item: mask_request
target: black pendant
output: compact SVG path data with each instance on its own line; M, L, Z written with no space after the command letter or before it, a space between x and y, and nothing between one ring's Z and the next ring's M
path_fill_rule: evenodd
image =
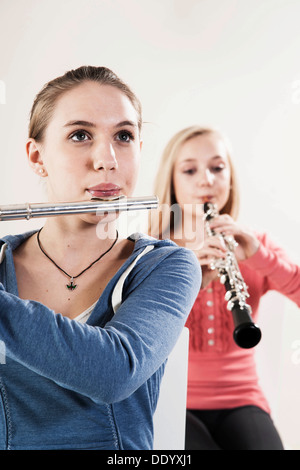
M66 285L67 289L73 291L75 288L76 290L77 285L75 283L74 285L73 278L71 278L70 282L71 283Z

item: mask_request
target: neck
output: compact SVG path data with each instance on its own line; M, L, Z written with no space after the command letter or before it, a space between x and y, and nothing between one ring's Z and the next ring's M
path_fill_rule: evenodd
M112 244L116 237L116 225L115 221L105 224L95 224L87 223L81 220L74 220L75 216L48 218L42 230L42 235L43 243L48 251L55 252L61 259L65 256L76 253L76 257L80 258L90 256L102 249L104 250Z

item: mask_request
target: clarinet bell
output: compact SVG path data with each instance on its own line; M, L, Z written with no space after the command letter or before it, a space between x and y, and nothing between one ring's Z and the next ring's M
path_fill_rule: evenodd
M250 313L250 307L245 304L242 309L239 304L235 304L231 310L233 318L235 328L233 334L234 340L239 347L247 349L251 348L257 345L261 338L261 331L259 327L253 322Z
M258 344L261 338L261 330L256 324L251 322L252 323L243 323L239 325L234 329L233 336L234 340L238 346L242 348L247 349L254 347Z

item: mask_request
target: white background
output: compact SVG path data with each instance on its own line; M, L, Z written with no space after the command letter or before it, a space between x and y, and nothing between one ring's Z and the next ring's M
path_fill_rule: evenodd
M38 202L44 199L43 189L35 175L31 174L26 160L25 147L29 111L35 95L46 81L80 65L104 65L112 69L132 87L142 101L144 120L144 142L141 171L136 195L152 195L153 182L161 152L168 139L180 128L193 124L214 125L225 131L233 143L234 159L239 174L242 202L240 221L257 229L268 231L272 238L283 246L294 260L300 264L299 245L300 223L299 211L300 179L300 37L299 29L300 0L0 0L0 112L1 158L0 203ZM263 331L263 339L257 350L261 380L272 407L274 419L288 448L300 449L299 423L300 413L298 394L300 383L300 331L299 308L278 294L269 293L263 301L260 325ZM1 222L0 235L19 232L40 226L41 220L26 222Z

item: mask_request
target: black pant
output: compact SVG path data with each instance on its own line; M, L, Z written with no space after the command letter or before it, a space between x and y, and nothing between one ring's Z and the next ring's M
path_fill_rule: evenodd
M244 406L239 408L220 410L188 410L186 420L186 450L283 450L283 445L277 431L269 414L255 406Z

